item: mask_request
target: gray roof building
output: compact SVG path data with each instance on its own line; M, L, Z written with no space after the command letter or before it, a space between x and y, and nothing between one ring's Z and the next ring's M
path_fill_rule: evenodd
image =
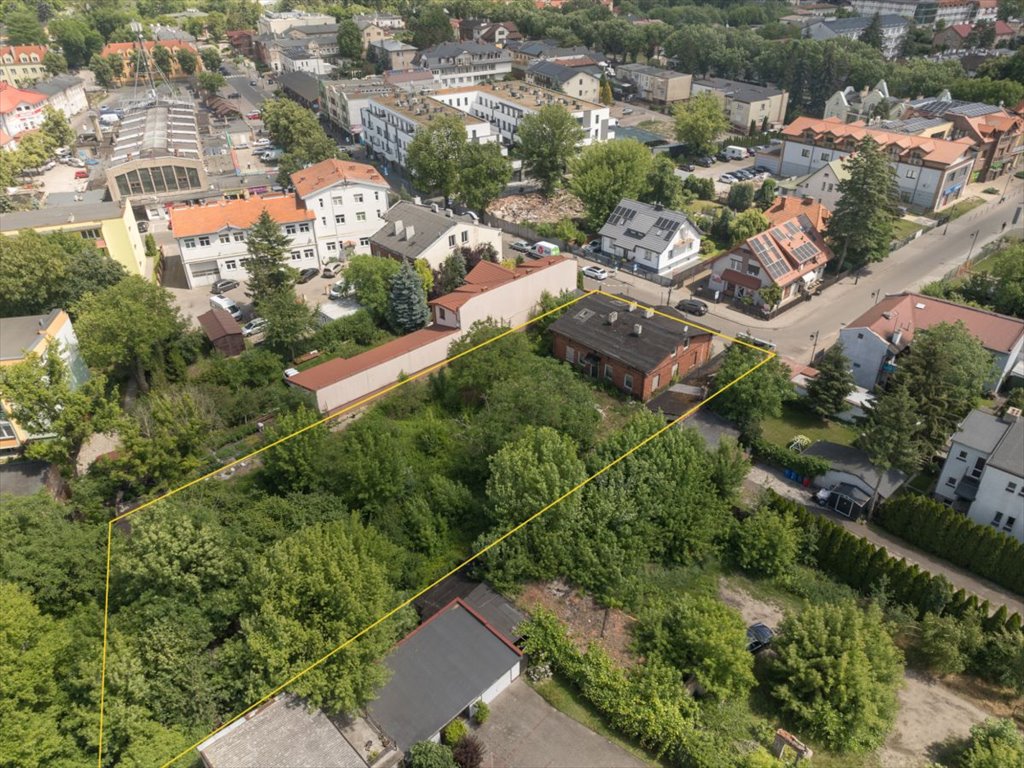
M403 639L384 660L392 675L390 681L378 692L378 696L368 707L369 715L395 742L401 751L407 751L414 743L432 738L452 720L491 691L518 675L521 653L460 600L455 600Z
M371 246L375 245L391 254L414 260L424 251L458 223L477 223L472 217L452 214L450 217L445 210L438 210L409 201L399 201L384 214L385 224L370 237ZM396 223L401 223L401 229L396 227Z
M84 82L81 78L68 74L62 74L37 82L31 86L31 90L51 96L55 95L76 86L82 86Z
M97 221L123 217L124 210L120 204L112 202L76 202L58 206L51 206L33 210L5 212L0 218L0 231L18 231L24 229L34 229L38 227L50 227L62 224L71 224L77 221ZM4 323L10 322L4 319Z
M458 598L479 615L491 627L507 639L515 643L521 638L517 628L527 617L507 599L484 582L475 581L469 578L461 571L447 578L414 601L422 621L426 621Z
M873 17L863 16L852 17L822 21L822 24L836 34L860 33L871 24ZM886 14L879 17L882 29L893 29L903 28L908 25L908 21L905 17L894 14Z
M816 441L804 451L803 455L818 457L829 462L833 470L851 475L861 480L867 488L874 489L879 480L880 471L870 460L865 452L855 447L842 445L826 441ZM887 498L902 486L908 477L897 469L888 469L879 486L879 495L883 498Z
M992 452L988 461L988 465L1018 476L1024 476L1024 422L1019 417L1012 420L1007 429L1005 420L1004 424L1005 432Z
M919 113L927 114L939 117L946 115L957 115L967 117L978 117L1003 111L1002 107L981 103L948 98L948 91L937 97L909 101L909 106Z
M3 318L0 324L0 362L9 361L22 361L28 352L36 351L43 333L62 310L57 308L44 315L38 315Z
M290 694L281 694L268 704L255 710L203 742L198 749L206 768L283 768L287 767L318 768L366 768L366 763L321 710L308 711L304 702Z
M567 66L554 61L540 60L531 63L527 69L527 74L550 84L561 86L579 73L579 68L591 74L590 67L576 68ZM598 71L599 77L599 68L595 67Z
M617 243L628 241L630 250L644 249L657 253L664 251L678 234L691 230L694 237L699 241L699 234L683 212L624 198L618 204L599 231L600 236L610 238Z
M985 453L990 455L1007 431L1007 423L995 414L977 409L973 409L965 418L957 431L952 437L952 441Z
M697 78L693 80L693 86L699 86L726 94L731 100L746 103L755 102L782 95L784 91L774 86L766 85L761 85L715 77Z
M128 111L119 126L118 132L110 162L112 166L130 160L166 157L201 159L202 152L195 106L188 102L159 99L142 104L138 108Z

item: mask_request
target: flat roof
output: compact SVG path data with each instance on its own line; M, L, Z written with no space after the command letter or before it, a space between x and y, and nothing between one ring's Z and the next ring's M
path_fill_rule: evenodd
M531 85L521 81L509 81L448 89L438 92L438 95L452 93L477 91L521 107L529 111L535 111L549 104L561 104L571 111L580 110L608 109L602 105L579 98L573 97L563 92L549 89L539 85Z
M33 350L40 337L62 310L58 308L45 315L38 315L3 318L0 322L0 361L18 361L23 359L26 353Z
M0 218L0 231L4 232L64 225L71 226L85 222L119 219L124 215L124 210L118 203L112 202L87 203L83 202L44 207L39 209L4 213Z
M428 96L421 96L403 92L386 94L375 94L370 96L371 102L403 116L418 124L423 124L437 115L458 117L467 125L476 125L487 124L485 120L480 119Z
M167 101L162 99L142 105L127 113L120 123L110 163L116 165L130 160L171 156L198 160L202 158L202 147L199 137L196 111L194 105L181 101Z

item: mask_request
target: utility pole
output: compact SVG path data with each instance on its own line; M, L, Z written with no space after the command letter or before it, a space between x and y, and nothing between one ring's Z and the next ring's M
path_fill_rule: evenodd
M810 358L810 363L812 366L814 362L817 344L818 343L820 330L818 330L811 334L809 338L813 341L811 357Z

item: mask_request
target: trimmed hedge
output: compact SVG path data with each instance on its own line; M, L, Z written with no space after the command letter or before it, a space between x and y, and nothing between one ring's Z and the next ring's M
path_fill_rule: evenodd
M827 460L812 456L807 456L796 452L788 448L779 446L759 437L750 438L749 448L757 458L783 469L790 469L805 477L816 477L824 474L832 468Z
M942 575L934 576L905 560L889 555L886 549L878 547L848 531L828 518L814 514L802 506L769 490L766 504L775 510L791 512L799 525L810 534L814 543L814 557L817 568L836 579L867 595L883 582L893 599L917 609L920 618L929 612L939 614L947 613L960 617L973 610L978 610L987 618L982 625L987 633L995 633L1003 629L1021 631L1022 619L1019 614L1008 615L1004 607L993 613L988 601L979 602L978 596L957 589Z
M928 552L944 558L951 562L1018 594L1024 595L1024 545L1011 536L999 532L989 526L981 525L938 502L917 494L905 493L892 498L882 506L876 520L883 528Z

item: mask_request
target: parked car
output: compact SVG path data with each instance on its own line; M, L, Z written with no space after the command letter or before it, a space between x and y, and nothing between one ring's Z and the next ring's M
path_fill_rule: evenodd
M683 163L679 165L680 169L691 173L695 171L695 165L688 163Z
M718 161L724 162L728 162L731 158L723 151L716 154L715 156Z
M271 139L264 137L255 140L252 145L254 149L265 148L271 146Z
M756 623L747 628L747 637L748 641L747 650L752 653L756 653L770 646L771 642L774 637L774 633L769 627L762 623Z
M529 251L532 245L528 242L523 240L517 240L512 243L510 247L514 251L525 253Z
M137 227L139 232L143 234L149 232L149 221L142 220L137 222Z
M265 319L256 317L241 327L243 337L249 337L264 332L269 322Z
M221 294L239 287L239 281L232 279L220 279L213 283L211 287L211 292L215 294Z
M739 180L730 173L726 173L721 175L718 179L719 182L726 184L732 184Z
M229 99L239 99L241 98L241 94L237 92L232 92L225 96Z
M602 281L608 278L609 274L607 270L601 267L595 266L585 266L582 270L583 276Z
M697 316L705 315L708 311L708 305L702 301L694 299L685 299L677 303L676 308L685 313Z
M333 262L325 265L322 272L322 276L326 278L332 279L338 276L342 270L342 264L339 262Z
M635 111L631 108L627 108L622 109L622 114L625 115L629 115L633 113Z
M596 239L587 243L584 247L584 251L591 253L601 253L601 239Z
M772 175L772 170L766 166L760 165L755 166L754 170L760 173L763 173L768 175Z
M253 87L257 87L258 85L258 81L254 80L250 80L249 83L249 85Z
M300 271L297 281L300 285L308 282L319 275L319 269L315 268L306 268Z
M711 156L704 156L695 160L696 164L706 168L709 168L713 166L716 160Z
M67 157L63 162L67 165L71 167L80 168L84 168L86 164L82 159L75 157Z
M346 285L345 280L340 280L332 284L328 292L328 299L335 300L340 299L350 295L351 291Z
M258 110L245 114L246 119L251 120L261 120L261 114Z
M77 180L84 179L88 179L90 174L88 170L80 169L75 172L74 177Z

